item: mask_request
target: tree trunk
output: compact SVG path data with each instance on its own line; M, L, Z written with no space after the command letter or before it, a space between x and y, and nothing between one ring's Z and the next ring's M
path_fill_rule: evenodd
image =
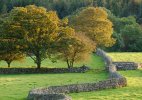
M68 69L70 69L70 65L68 60L67 59L66 63L67 61Z
M8 68L10 68L11 62L7 61Z
M39 60L37 63L37 68L40 69L41 67L41 62Z
M70 65L69 63L70 68L73 68L73 61L70 61Z
M41 67L41 57L39 53L37 53L36 58L37 69L40 69Z

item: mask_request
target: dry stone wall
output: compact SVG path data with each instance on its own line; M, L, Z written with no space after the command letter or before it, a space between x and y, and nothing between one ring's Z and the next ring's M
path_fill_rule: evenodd
M118 72L117 74L117 70L116 65L113 64L111 58L108 56L107 55L103 50L99 49L97 49L97 55L101 56L104 60L106 64L106 68L109 73L110 76L109 79L102 81L101 81L94 83L75 84L60 86L53 86L46 88L34 89L29 92L27 99L30 100L70 100L72 99L64 94L68 93L72 93L85 92L96 91L105 89L116 88L123 87L127 86L127 82L126 78L121 75ZM61 96L62 98L62 99L60 98Z
M42 73L42 74L45 73L83 73L89 70L90 68L86 66L81 66L83 67L76 67L68 69L69 68L39 68L41 69L33 68L0 68L0 74L29 74Z
M127 85L126 83L126 79L122 78L111 78L113 79L109 79L102 81L100 81L96 83L92 83L76 84L69 85L59 86L53 86L46 88L38 89L34 89L30 91L28 96L28 100L41 100L41 99L43 100L60 100L60 98L60 97L67 98L68 98L67 100L71 100L71 98L70 97L66 97L63 93L74 93L85 92L96 91L106 89L114 88L123 87ZM46 96L51 98L48 98L44 99L45 97ZM65 100L67 99L61 99L61 100ZM52 95L53 96L48 96L48 95ZM53 98L55 98L56 96L56 99ZM40 99L36 99L39 98L40 98ZM59 95L57 95L58 93ZM59 96L59 99L58 97Z
M132 62L113 62L114 66L115 64L117 68L117 70L135 70L140 68L141 67L138 63Z
M113 62L111 58L108 56L106 52L100 49L96 49L98 50L96 51L97 55L101 56L104 60L106 65L108 65L106 67L108 70L109 65L114 64L115 65L117 70L135 70L141 67L141 65L137 63L133 62Z

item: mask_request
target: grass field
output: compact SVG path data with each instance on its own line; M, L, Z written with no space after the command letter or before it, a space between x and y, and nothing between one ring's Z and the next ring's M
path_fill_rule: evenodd
M131 62L135 62L142 63L142 52L137 53L133 52L123 52L125 53L113 52L115 53L111 52L113 53L108 53L108 54L113 60L114 61L126 61L127 63L127 61Z
M70 74L72 73L64 74L37 74L19 75L0 75L0 100L26 100L26 98L28 94L29 90L33 89L34 88L45 87L57 85L61 85L70 84L78 83L95 82L101 80L103 80L107 78L108 76L108 74L104 72L100 72L96 73L92 72L87 72L89 73Z
M91 92L77 93L70 94L71 97L73 97L73 100L142 100L142 70L136 70L132 71L120 71L120 73L126 77L128 82L128 86L126 87L114 89L104 90L95 92Z
M79 67L83 65L83 64L93 68L97 68L101 69L99 68L104 68L104 63L102 63L102 58L94 54L92 54L90 59L86 60L87 61L82 61L75 64L75 66ZM29 67L36 68L33 60L29 57L28 57L22 61L19 62L17 61L12 62L11 67L12 68L16 68L14 67L18 68L22 68L26 67L31 68ZM67 66L66 62L61 61L57 61L57 63L53 63L48 59L44 60L42 63L42 67L50 68L54 68L57 67L55 68L67 67ZM7 68L7 64L3 61L0 62L0 67L3 68L1 67L6 68Z
M58 74L29 74L23 75L25 74L17 75L0 75L0 100L26 100L27 95L29 90L34 88L41 87L45 87L57 85L63 85L68 84L81 83L96 82L100 80L103 80L109 77L107 73L103 71L98 71L94 69L103 69L104 65L103 60L99 57L95 55L92 55L91 59L86 63L84 62L86 65L91 66L94 70L84 73L80 73L72 74L74 73ZM100 91L92 92L75 93L69 94L73 99L74 100L141 100L142 98L142 69L138 70L128 71L120 71L119 73L126 77L128 82L128 86L126 87L114 89L109 89ZM142 53L108 53L113 59L115 61L132 61L139 62L142 60L139 60ZM24 67L28 64L28 67L34 66L34 65L31 59L27 58L25 61L25 63L21 63L15 62L11 65L14 67ZM55 66L62 67L60 66L66 67L65 63L60 61L57 63L52 64L47 60L45 61L44 61L42 66L44 66L57 67ZM3 66L4 67L5 66L4 62L1 62L2 65L0 65L1 67ZM81 61L80 63L76 64L77 66L81 65Z
M33 89L34 88L45 87L57 85L63 85L68 84L81 83L96 82L100 80L104 80L104 79L108 78L108 74L106 72L102 71L94 70L97 69L104 69L104 65L103 60L99 57L95 55L92 55L91 59L86 63L87 62L82 62L89 66L90 66L94 69L90 71L85 73L75 73L57 74L29 74L23 75L25 74L17 75L0 75L0 100L25 100L28 94L29 90ZM28 66L29 67L34 65L31 59L27 58L25 62L26 63L21 63L15 62L11 65L13 66L20 67ZM43 62L42 66L44 66L57 67L55 66L62 67L60 66L66 67L66 65L65 63L60 61L60 62L52 64L52 63L47 60ZM2 61L0 67L4 66L5 68L5 63L3 62ZM78 66L82 64L81 61L78 65L77 63Z

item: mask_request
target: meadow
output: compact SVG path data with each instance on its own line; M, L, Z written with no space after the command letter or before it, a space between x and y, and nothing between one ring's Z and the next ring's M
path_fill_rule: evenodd
M29 90L33 89L34 88L45 87L59 85L72 84L77 83L81 83L96 82L102 80L104 80L108 78L108 73L105 73L107 72L101 70L99 71L96 69L102 69L104 68L104 64L102 59L96 55L92 55L90 60L86 63L86 65L91 66L92 70L85 73L76 73L56 74L34 74L6 75L0 75L0 100L26 100ZM118 72L127 78L127 80L128 86L126 87L114 89L109 89L100 91L88 92L77 93L67 94L70 96L75 100L141 100L142 96L142 69L138 69L140 70L126 71L120 71ZM115 57L112 59L115 61L122 61L120 60L127 61L140 61L138 58L139 54L142 54L142 53L115 53L108 53L111 57ZM52 63L47 60L42 64L42 66L47 66L49 63L50 67L55 67L57 67L55 66L62 67L60 66L66 67L66 63L60 61L56 63ZM23 67L27 65L28 65L28 67L34 66L34 63L28 58L27 58L25 63L21 64L18 62L14 62L12 65L13 68L15 64L17 68L21 66L20 65ZM1 67L6 65L3 61ZM75 65L81 66L81 62ZM135 57L137 57L137 60L136 59L134 60ZM131 56L128 55L130 54ZM124 60L123 57L125 58Z
M78 67L82 67L80 66L85 65L93 68L94 70L94 68L99 69L101 68L104 69L104 63L101 62L103 62L102 58L96 55L97 54L92 54L90 58L87 60L86 60L79 62L75 63L75 65L73 66ZM11 68L36 68L36 64L34 62L30 57L26 57L26 58L20 61L15 61L11 63ZM58 61L53 63L51 60L47 59L45 59L42 63L42 67L47 68L67 68L67 66L66 62L58 60L56 60ZM0 63L0 68L7 68L7 66L6 62L2 61Z
M0 75L0 100L25 100L28 94L29 90L33 89L34 88L45 87L59 85L71 84L82 83L95 82L109 78L108 77L108 73L107 73L101 69L104 69L104 64L102 58L94 54L91 57L87 62L88 63L83 62L88 66L91 66L92 70L88 72L84 73L75 73L57 74L26 74L8 75ZM32 60L28 58L26 58L26 61L21 63L17 62L12 63L12 67L14 68L14 66L19 67L21 67L19 68L27 66L29 67L34 66L34 64ZM48 65L51 67L62 67L60 66L66 67L66 63L61 61L52 64L48 59L43 62L42 66L46 66ZM1 62L0 66L5 68L6 64L5 62ZM81 61L80 63L76 64L76 66L80 66L82 65ZM94 69L100 69L99 71Z
M73 100L141 100L142 98L142 70L134 70L132 71L120 71L120 75L121 74L127 78L127 80L128 86L126 87L114 89L102 90L103 91L92 92L76 93L71 94L69 95L73 97Z
M133 62L142 63L142 52L112 52L107 54L112 58L113 61L119 61L122 62L120 61L124 62L122 61L127 62Z

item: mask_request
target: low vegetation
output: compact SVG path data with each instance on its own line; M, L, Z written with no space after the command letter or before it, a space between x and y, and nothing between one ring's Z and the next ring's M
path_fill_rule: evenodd
M113 53L108 53L108 54L112 59L114 61L119 61L122 62L120 61L124 62L122 61L127 62L133 62L142 63L142 53L140 52L111 52Z

